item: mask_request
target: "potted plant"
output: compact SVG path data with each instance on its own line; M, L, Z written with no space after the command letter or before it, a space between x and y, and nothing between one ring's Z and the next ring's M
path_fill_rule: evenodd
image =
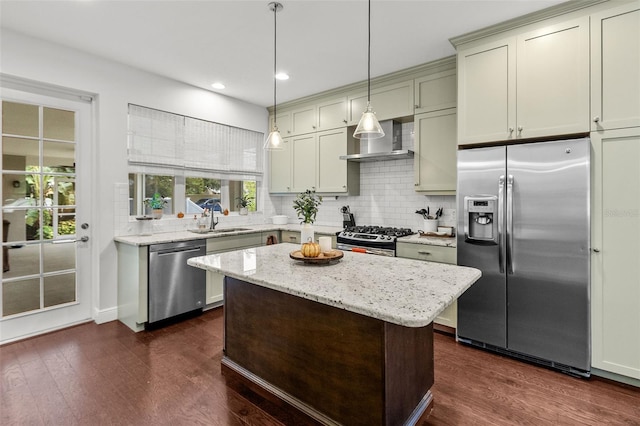
M160 219L163 214L163 208L168 202L157 192L155 192L152 198L146 199L144 201L145 205L151 209L152 213L152 217L155 219Z
M312 224L315 222L316 216L318 209L322 202L322 197L316 194L315 191L307 190L297 195L297 196L293 203L293 207L301 221L302 228L301 229L301 243L305 243L310 241L314 241L314 233Z
M247 195L244 195L236 198L238 201L237 207L240 208L239 214L242 215L247 215L248 213L248 207L252 199L253 198Z

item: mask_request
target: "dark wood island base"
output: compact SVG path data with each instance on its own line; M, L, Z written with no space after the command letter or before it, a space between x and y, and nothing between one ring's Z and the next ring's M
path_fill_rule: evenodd
M401 326L232 278L225 277L224 356L222 362L222 373L233 378L259 393L274 396L323 424L366 425L413 425L426 412L430 411L433 402L430 389L434 383L433 344L433 324L415 328Z

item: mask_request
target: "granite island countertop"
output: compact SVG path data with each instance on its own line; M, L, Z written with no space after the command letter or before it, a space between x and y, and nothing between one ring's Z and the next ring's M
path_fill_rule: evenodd
M187 261L189 265L215 272L261 286L407 327L423 327L430 323L482 275L477 269L439 263L350 252L344 252L344 257L336 263L325 265L313 265L290 259L289 254L300 247L296 244L283 243L275 245L266 246L192 258Z

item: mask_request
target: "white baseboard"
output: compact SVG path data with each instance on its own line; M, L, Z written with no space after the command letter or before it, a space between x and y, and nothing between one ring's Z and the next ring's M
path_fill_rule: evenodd
M118 319L118 307L111 307L113 308L104 309L100 310L94 307L94 321L98 324L100 324L116 320Z

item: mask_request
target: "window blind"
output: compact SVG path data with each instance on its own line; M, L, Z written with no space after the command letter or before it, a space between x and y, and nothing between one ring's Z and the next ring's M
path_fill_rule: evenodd
M185 175L234 180L261 180L263 173L263 154L262 149L263 133L165 112L135 105L129 105L129 162L133 169L170 168Z

